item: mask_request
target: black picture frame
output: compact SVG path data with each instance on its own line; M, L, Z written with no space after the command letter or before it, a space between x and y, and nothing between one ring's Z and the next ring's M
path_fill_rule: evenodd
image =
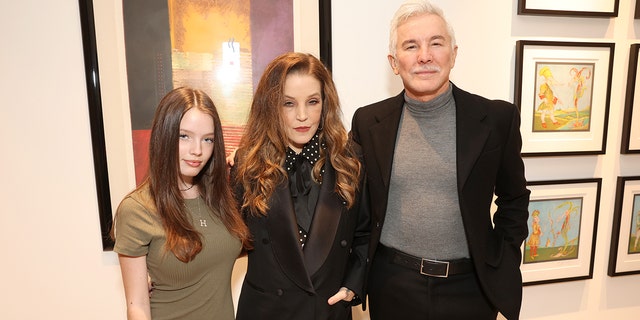
M518 15L544 15L553 16L586 17L596 17L603 18L616 17L618 16L619 0L606 0L610 10L595 10L588 5L602 4L603 0L584 0L578 1L576 0L572 7L564 7L567 1L555 1L553 5L549 5L545 6L541 5L537 5L535 0L518 0Z
M522 152L523 157L590 155L604 154L606 150L607 127L609 114L613 64L615 43L518 40L516 44L514 103L519 107L522 119L521 131L523 141ZM553 124L560 123L558 128L544 126L538 112L540 108L538 99L542 99L540 88L537 84L542 79L540 67L555 64L573 72L571 67L582 65L591 67L593 87L589 89L587 116L579 115L578 105L574 108L576 116L572 118L566 111L564 121L553 120ZM569 93L562 104L569 107L573 100ZM572 73L567 71L563 76L568 77ZM587 124L576 125L583 122Z
M602 178L576 179L540 181L528 181L528 187L531 191L531 198L529 206L529 218L528 225L530 229L529 235L522 246L523 258L521 268L523 279L523 285L527 286L560 282L593 279L593 273L602 182ZM533 221L537 208L540 217L537 250L532 252L530 239L534 236ZM533 252L537 252L535 259L527 259ZM580 203L578 207L571 204ZM567 215L574 215L570 219ZM565 223L569 226L565 230Z
M627 81L627 85L625 93L625 103L623 121L621 152L623 154L636 154L640 153L640 90L637 90L640 85L638 81L640 69L638 67L640 60L640 44L637 43L630 46L629 61Z
M83 48L89 115L91 134L94 169L102 245L103 251L109 251L113 249L114 243L110 236L110 232L113 222L113 209L111 203L110 185L107 162L107 150L105 140L105 131L100 80L100 68L99 64L93 0L79 0L79 10ZM318 0L319 12L319 36L320 58L330 70L331 67L331 5L330 0Z
M625 275L640 274L640 241L636 241L640 236L640 176L617 177L613 225L607 274L612 277Z

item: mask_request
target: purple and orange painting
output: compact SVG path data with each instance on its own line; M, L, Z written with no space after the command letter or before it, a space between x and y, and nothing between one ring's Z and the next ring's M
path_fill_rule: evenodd
M225 145L227 153L237 146L243 133L255 88L266 65L279 54L293 50L293 4L291 0L222 0L216 1L171 0L167 1L123 1L123 7L128 81L136 179L137 185L143 180L148 168L148 147L151 122L158 102L171 89L182 86L189 86L203 90L212 97L221 117L225 138Z

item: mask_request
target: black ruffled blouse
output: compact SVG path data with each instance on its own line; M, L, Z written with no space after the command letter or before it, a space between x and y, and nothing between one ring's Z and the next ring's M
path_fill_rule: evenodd
M291 148L287 148L287 152L285 160L285 167L288 173L290 190L296 216L298 227L298 236L302 249L306 242L312 221L321 185L312 179L312 170L314 165L318 160L320 156L320 150L325 148L324 143L320 143L318 133L316 133L308 143L304 145L301 152L297 154ZM323 175L324 169L321 170Z

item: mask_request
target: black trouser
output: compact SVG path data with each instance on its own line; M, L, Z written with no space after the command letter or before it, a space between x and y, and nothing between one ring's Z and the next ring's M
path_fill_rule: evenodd
M497 316L497 311L484 295L474 272L450 275L446 278L432 277L420 274L419 270L415 270L393 263L391 253L393 249L383 248L387 250L378 250L372 264L368 287L369 314L372 320L410 320L414 319L443 320L495 320Z

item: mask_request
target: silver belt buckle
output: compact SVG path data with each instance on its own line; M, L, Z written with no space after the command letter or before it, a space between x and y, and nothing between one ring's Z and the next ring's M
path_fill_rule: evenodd
M423 275L434 277L446 278L448 277L449 269L449 262L447 261L443 261L428 259L422 258L421 260L420 273ZM445 272L444 275L438 274L431 274L428 272L424 272L424 265L425 261L430 262L428 263L442 264L446 266Z

